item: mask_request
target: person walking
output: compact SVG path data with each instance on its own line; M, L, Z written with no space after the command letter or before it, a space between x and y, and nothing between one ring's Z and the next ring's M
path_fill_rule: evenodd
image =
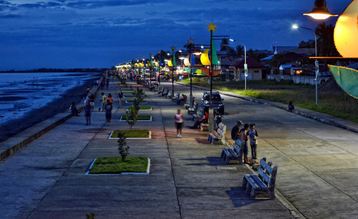
M123 98L124 96L122 90L120 90L118 94L119 101L119 105L123 105Z
M250 140L251 151L252 159L257 159L257 141L258 133L255 127L255 124L250 124L248 132L248 136Z
M110 81L109 76L107 76L106 79L106 88L108 91L109 87L109 79Z
M91 113L92 109L90 100L88 99L90 98L86 98L85 103L84 109L86 121L86 125L91 125Z
M70 109L72 116L79 116L79 113L75 103L76 102L72 102L70 106Z
M108 98L106 105L105 106L105 112L106 122L110 123L111 122L112 114L112 104Z
M248 138L247 134L249 127L249 125L248 124L244 124L244 126L240 131L240 137L242 144L241 149L242 153L241 152L240 162L242 162L242 154L244 155L244 163L248 163L248 144L247 146Z
M180 109L178 109L176 114L175 115L174 120L175 118L175 124L177 132L177 133L176 137L179 138L183 137L182 136L182 130L184 121L184 117L183 114L182 114Z
M102 107L100 111L103 111L101 112L105 111L105 107L107 102L107 97L102 91L101 95Z
M110 92L107 97L107 101L106 104L109 102L112 106L113 103L113 98Z

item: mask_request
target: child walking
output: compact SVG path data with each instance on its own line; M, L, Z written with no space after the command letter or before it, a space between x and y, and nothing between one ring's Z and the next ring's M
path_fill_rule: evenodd
M183 114L182 114L180 109L178 109L176 114L175 115L174 120L175 118L175 124L177 132L177 136L175 137L180 138L182 137L182 131L184 120Z
M251 151L252 159L257 159L257 141L258 133L255 127L255 124L250 124L248 134L250 141Z

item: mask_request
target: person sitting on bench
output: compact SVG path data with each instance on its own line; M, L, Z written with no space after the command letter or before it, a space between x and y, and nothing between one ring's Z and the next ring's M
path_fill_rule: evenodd
M224 124L221 122L220 122L217 129L212 131L213 132L209 133L208 140L212 145L214 142L214 141L219 140L225 137L224 135L225 133L225 128L226 128Z
M208 123L209 113L207 110L204 110L204 112L201 116L197 117L195 121L193 126L192 127L193 129L197 129L201 127L199 126L203 123Z

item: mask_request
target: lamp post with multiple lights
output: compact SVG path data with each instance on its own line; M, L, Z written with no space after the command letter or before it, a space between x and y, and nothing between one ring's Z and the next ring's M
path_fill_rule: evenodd
M225 38L227 39L231 38L229 36L221 35L216 35L212 34L216 31L216 26L213 22L208 25L208 29L210 33L210 57L209 55L210 63L209 73L210 77L210 89L209 116L209 131L212 131L214 127L213 122L214 124L214 112L212 102L213 79L214 69L214 65L218 65L219 64L218 57L217 57L213 41L216 40L221 40ZM215 53L215 58L214 56Z

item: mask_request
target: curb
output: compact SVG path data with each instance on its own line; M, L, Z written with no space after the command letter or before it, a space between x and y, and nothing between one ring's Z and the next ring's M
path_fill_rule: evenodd
M24 148L29 144L42 136L51 130L57 127L65 122L72 117L72 113L59 113L48 119L38 123L18 133L26 136L22 140L21 136L16 135L6 140L0 144L0 161L4 160L13 155L17 152ZM43 127L33 133L30 133L27 137L25 133L34 127L41 126L41 124L45 124L50 123ZM100 86L94 86L90 91L96 94L98 91ZM81 112L83 108L82 103L79 108L79 112ZM20 138L18 141L15 140Z
M152 133L149 129L149 136L146 138L137 137L136 139L135 137L129 138L125 138L128 140L145 140L152 139ZM112 130L108 138L110 140L117 140L120 138L115 138L111 137L113 133L113 132Z
M326 124L333 126L350 131L356 133L358 133L358 128L356 128L349 126L345 125L341 123L328 118L324 118L316 115L313 115L313 112L315 113L319 113L319 112L312 111L312 113L307 113L300 109L296 109L291 113L307 118ZM266 100L252 98L250 97L237 95L232 93L219 90L217 90L221 93L227 96L243 99L243 100L256 103L265 105L269 105L286 111L288 112L286 106L283 106L278 103ZM207 90L207 88L201 86L195 85L192 86L194 87L203 90ZM180 83L176 83L182 86L189 86L184 84ZM305 111L309 111L308 109L304 109Z

